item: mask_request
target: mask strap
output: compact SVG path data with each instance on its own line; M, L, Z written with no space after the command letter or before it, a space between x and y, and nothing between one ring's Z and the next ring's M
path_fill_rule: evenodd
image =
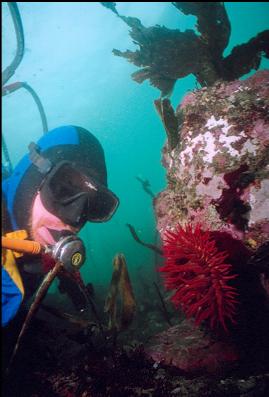
M47 174L51 169L53 165L52 164L50 160L40 155L40 149L37 144L36 144L33 142L31 142L28 147L29 151L30 151L29 156L30 159L33 164L38 168L39 172L43 174Z

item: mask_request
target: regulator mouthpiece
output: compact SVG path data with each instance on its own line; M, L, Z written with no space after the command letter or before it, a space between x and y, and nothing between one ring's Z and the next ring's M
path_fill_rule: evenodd
M63 263L64 267L69 271L79 270L82 265L84 264L85 260L85 247L83 242L80 238L75 235L69 235L61 238L51 249L52 249L51 253L54 259Z

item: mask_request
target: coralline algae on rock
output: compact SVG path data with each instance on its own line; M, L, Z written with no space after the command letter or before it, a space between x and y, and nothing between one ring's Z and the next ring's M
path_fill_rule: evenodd
M163 151L163 163L167 170L168 185L166 190L160 193L155 201L155 207L159 231L162 237L166 229L172 229L177 224L191 223L195 224L199 222L211 231L226 232L249 248L256 248L269 239L269 71L261 71L246 80L227 83L220 82L211 87L195 91L186 96L176 112L183 122L178 133L180 137L179 144L171 151L167 144Z
M222 373L227 367L231 368L235 364L238 359L238 354L235 347L231 344L226 342L214 340L202 330L197 328L189 320L184 321L153 337L146 349L146 354L156 362L174 366L186 372L194 374L198 373L203 374L208 373L213 374Z

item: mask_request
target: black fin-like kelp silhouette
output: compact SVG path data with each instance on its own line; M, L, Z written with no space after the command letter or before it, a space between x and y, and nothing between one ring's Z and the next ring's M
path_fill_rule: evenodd
M119 14L116 8L116 3L106 2L101 4L113 12L131 28L130 35L134 43L140 47L135 51L128 50L123 52L114 48L113 53L118 56L125 58L141 69L131 75L136 82L141 83L148 79L151 85L159 89L162 97L168 96L172 91L176 81L191 74L195 75L198 82L201 86L212 86L217 80L231 81L239 78L253 69L258 70L262 56L269 58L269 30L265 30L247 42L234 47L230 54L224 58L223 53L229 42L231 31L231 25L223 2L172 2L176 9L187 15L191 14L197 17L197 33L193 30L189 29L182 33L179 29L169 29L164 26L156 25L152 27L145 27L138 18L124 16Z

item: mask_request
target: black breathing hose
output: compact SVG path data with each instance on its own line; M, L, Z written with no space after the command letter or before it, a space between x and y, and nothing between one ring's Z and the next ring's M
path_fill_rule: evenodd
M21 61L23 57L24 53L24 36L22 23L20 15L18 8L17 3L13 2L7 2L11 14L14 25L17 41L17 49L16 54L13 60L9 66L2 72L2 86L6 84L8 80L12 77Z

